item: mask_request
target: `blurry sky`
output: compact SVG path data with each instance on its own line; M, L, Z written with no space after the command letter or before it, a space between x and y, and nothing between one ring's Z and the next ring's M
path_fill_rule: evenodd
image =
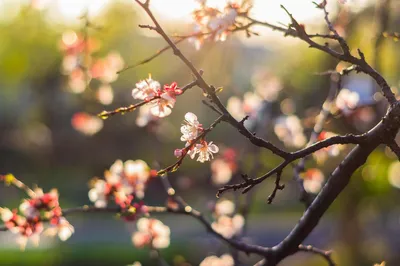
M0 0L0 19L9 17L16 13L21 5L33 3L38 8L50 8L51 18L63 19L69 22L73 22L83 13L86 8L89 8L90 13L94 15L107 7L111 0ZM315 17L321 15L321 12L315 8L311 0L253 0L254 6L252 17L272 22L288 22L287 16L280 7L281 4L288 8L296 17L300 21L305 21L312 22ZM152 0L151 4L156 12L162 12L164 19L182 19L189 20L191 11L199 4L194 0ZM347 6L355 11L363 7L367 2L373 2L373 0L348 0ZM208 0L209 5L223 6L226 0ZM334 10L334 8L337 4L337 0L330 0L329 3L331 5L330 10ZM118 0L124 2L135 2L132 0ZM6 4L9 9L4 8Z

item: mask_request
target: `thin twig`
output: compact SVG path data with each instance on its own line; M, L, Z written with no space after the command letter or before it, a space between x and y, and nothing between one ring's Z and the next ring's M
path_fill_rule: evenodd
M326 260L329 266L334 266L336 265L333 260L331 256L332 252L330 251L325 251L314 247L310 245L305 246L303 245L299 245L298 249L299 251L308 252L320 255L321 256Z
M190 144L183 149L183 153L175 163L161 170L159 170L157 174L162 176L163 175L169 172L173 172L177 170L180 166L188 154L188 153L194 146L200 140L204 139L207 134L216 127L219 123L225 119L225 115L221 115L206 129L202 131L202 133L195 138L195 139L190 142Z

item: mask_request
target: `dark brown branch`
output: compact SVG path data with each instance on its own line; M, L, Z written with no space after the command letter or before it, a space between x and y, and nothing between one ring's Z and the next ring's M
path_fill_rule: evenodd
M344 70L340 73L334 72L332 73L330 78L331 82L330 88L326 99L324 103L322 104L322 108L319 114L316 118L316 122L307 145L308 146L312 145L318 138L319 134L322 132L325 122L329 115L331 111L331 107L336 96L341 88L342 75L347 74L354 70L353 65L349 68ZM297 183L300 191L300 201L304 203L307 209L313 200L313 196L307 192L304 188L304 180L300 177L300 173L305 170L305 162L307 157L303 157L294 168L294 179Z
M286 37L287 36L298 37L297 33L296 31L292 29L274 25L270 23L261 21L251 18L246 15L242 17L244 17L249 20L251 21L251 26L254 25L258 25L267 27L275 31L278 31L284 33ZM315 33L317 34L311 34L307 35L311 38L334 39L338 39L337 38L335 35L329 34L321 34Z
M395 153L399 160L400 162L400 148L398 144L397 144L395 140L393 140L388 143L388 147L390 148L393 153Z
M326 4L323 4L321 7L324 12L324 18L329 29L333 34L336 38L335 38L339 43L341 47L344 54L346 55L350 55L350 49L348 45L344 39L340 36L334 27L332 23L329 18L329 12L327 11Z
M286 36L296 37L308 43L311 48L315 48L328 54L335 58L358 66L359 70L372 77L380 87L385 97L391 105L396 102L396 98L394 94L391 90L385 79L374 69L367 63L363 54L359 49L358 51L360 58L351 55L350 50L346 42L337 32L333 27L329 20L327 11L324 6L324 11L326 15L325 18L331 31L335 34L331 35L315 35L307 33L303 25L299 24L293 16L285 7L281 5L282 9L289 15L292 24L287 28L285 28L265 22L258 21L249 17L246 18L255 23L255 24L264 26L274 30L282 32ZM319 44L312 40L315 37L319 37L333 39L338 41L344 53L340 53L332 49L328 46Z
M365 142L366 138L366 134L360 135L355 135L350 134L343 136L334 136L330 138L315 143L301 150L294 152L290 153L288 159L287 159L270 171L262 176L253 179L249 178L247 181L237 184L227 185L219 189L217 193L217 198L223 193L228 190L233 190L244 189L241 193L246 193L256 185L264 181L264 180L277 173L283 171L284 168L291 163L299 159L307 156L319 150L333 145L340 144L360 144Z
M396 98L390 87L382 76L366 62L364 54L358 49L358 51L360 58L355 57L349 53L344 50L342 54L332 49L325 45L318 44L309 37L304 28L300 25L289 11L285 7L281 5L290 18L292 23L290 27L298 33L297 37L309 44L310 47L315 48L324 52L332 56L333 57L346 62L359 66L359 70L372 77L380 87L385 97L391 105L397 102ZM342 47L342 49L346 49L344 45L345 41L342 39L338 40Z
M353 173L366 162L368 155L380 145L389 139L393 139L398 131L400 126L398 122L400 118L400 106L385 79L366 62L364 54L359 50L359 58L345 52L341 53L331 49L326 45L321 45L313 41L306 32L303 26L298 23L289 12L285 9L293 22L288 30L294 30L299 38L307 42L310 46L320 50L336 58L358 66L359 70L371 76L381 88L384 95L391 105L388 113L379 125L366 134L358 136L337 136L322 142L316 143L302 150L292 153L285 152L267 141L257 138L245 128L243 124L233 118L229 113L216 95L214 87L207 84L193 65L174 44L160 26L148 7L141 2L136 0L138 4L142 6L153 22L157 31L167 42L171 47L175 55L179 57L192 72L196 78L199 86L207 96L223 114L226 120L255 145L266 148L284 159L282 163L265 175L256 179L249 179L245 181L244 192L248 191L254 184L259 183L272 174L280 173L290 162L308 155L322 148L335 144L358 144L334 171L320 193L288 236L280 243L271 249L259 247L251 248L252 252L265 255L266 259L264 264L275 265L288 256L298 251L299 246L317 225L321 217L348 183ZM233 245L234 247L247 249L248 245L244 243L245 247Z
M155 26L156 30L164 39L172 49L175 55L179 57L184 64L189 68L195 77L198 83L198 86L203 90L216 106L225 116L225 121L232 125L234 127L243 135L251 141L254 145L268 149L277 155L281 157L286 159L288 157L289 153L282 150L277 147L271 143L267 141L257 137L247 130L245 126L235 119L232 116L227 110L218 97L215 92L215 88L209 85L204 79L201 74L194 66L182 53L165 32L160 25L149 8L141 2L139 0L135 0L144 10L152 20Z
M399 121L400 117L400 103L396 103L390 108L388 113L378 125L368 132L367 137L367 142L356 146L346 157L342 162L333 172L319 194L301 218L297 224L285 239L273 248L274 254L267 259L270 265L275 265L286 257L296 252L299 246L314 229L317 225L319 221L329 207L346 186L349 182L351 177L356 170L365 163L368 157L377 147L388 139L394 139L400 127L400 122L394 123L394 121Z
M271 194L268 198L267 203L270 204L271 204L275 197L278 190L283 190L285 186L281 184L280 183L282 172L277 172L276 176L275 185L275 186L272 193Z

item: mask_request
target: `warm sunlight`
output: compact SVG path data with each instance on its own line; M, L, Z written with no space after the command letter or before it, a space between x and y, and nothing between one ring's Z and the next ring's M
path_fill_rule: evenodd
M83 13L87 7L92 15L94 15L102 11L111 1L109 0L19 0L0 0L0 15L8 17L12 14L3 14L2 9L5 10L2 6L12 6L16 9L23 4L33 3L36 7L41 9L48 8L50 9L51 18L58 18L62 17L67 21L72 22ZM313 1L297 0L267 1L265 0L254 0L253 17L270 22L287 22L287 17L280 7L281 3L294 13L299 21L307 21L311 22L316 17L322 15L314 7ZM191 12L198 4L196 0L152 0L151 5L157 13L162 13L164 19L185 20L189 20ZM354 11L363 7L373 0L349 0L346 5L350 7ZM209 6L223 6L226 0L208 0ZM336 4L336 1L329 2L331 11ZM127 0L119 0L122 1L133 1Z

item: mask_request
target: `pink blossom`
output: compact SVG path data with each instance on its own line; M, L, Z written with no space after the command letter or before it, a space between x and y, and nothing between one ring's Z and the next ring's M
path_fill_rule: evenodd
M174 156L179 157L181 157L183 154L183 149L176 149L174 152Z
M103 121L99 117L90 115L90 114L82 112L81 112L74 114L71 120L71 123L74 129L86 135L90 136L95 134L101 130L103 126Z
M71 237L71 236L74 232L74 227L63 217L61 217L57 223L53 225L52 223L51 227L45 230L44 233L49 236L53 236L58 235L60 239L60 240L65 241Z
M204 259L199 265L200 266L234 266L234 260L231 255L227 254L225 254L220 257L214 256L209 256Z
M150 75L149 74L149 78L146 79L138 82L137 84L136 82L136 88L132 90L132 97L135 99L144 100L148 100L152 98L157 95L160 91L161 87L159 82L152 79Z
M235 205L232 201L225 199L221 199L223 200L220 200L216 203L214 213L218 216L228 215L228 216L233 214L235 210Z
M149 246L156 249L160 249L168 247L170 243L170 231L169 227L165 225L160 221L156 219L142 217L137 222L137 226L138 230L132 236L132 241L135 247L141 248L145 246Z
M99 102L104 105L108 105L112 103L113 101L114 95L112 87L108 84L102 84L98 89L96 95L96 97Z
M202 141L200 144L196 144L195 148L196 150L196 154L198 153L199 155L197 161L201 162L202 163L206 161L211 161L209 160L213 159L213 154L218 152L219 150L219 148L212 142L207 143L206 141Z
M303 184L304 188L307 192L317 194L321 189L325 178L324 175L319 169L315 168L310 168L312 169L309 169L305 172L301 174L301 176L304 180Z
M38 244L43 228L43 219L50 221L51 227L56 227L60 228L62 236L59 236L66 239L67 233L62 227L70 223L62 216L62 212L58 200L59 195L56 189L52 189L49 193L44 193L42 189L36 188L35 190L30 192L30 198L23 200L20 206L21 215L17 215L17 210L11 211L6 208L0 208L1 219L3 220L5 226L13 233L18 235L17 242L23 250L30 238L34 244ZM73 227L69 225L70 230L69 237L73 232Z
M236 21L238 17L239 12L245 12L250 8L242 6L236 3L228 2L224 9L220 9L213 7L207 6L207 1L199 1L200 5L199 8L194 11L192 15L195 22L194 27L194 36L189 40L194 43L197 49L201 49L200 48L204 41L208 39L216 41L225 41L231 30L235 28Z
M182 90L177 87L177 84L178 83L174 82L170 84L172 85L164 85L163 91L162 91L158 93L160 97L151 104L153 105L150 110L150 111L153 115L161 118L167 116L171 113L176 101L176 96L182 94Z
M92 180L91 188L88 194L90 200L94 203L96 207L103 207L107 206L110 199L113 199L115 203L124 209L129 209L132 201L135 197L140 199L144 197L144 192L148 181L152 174L150 169L146 162L139 160L134 161L130 160L124 162L118 159L110 168L104 172L104 179L100 179L96 178Z
M224 215L218 217L216 222L213 222L211 226L212 226L213 230L220 234L224 237L229 239L240 233L244 225L244 220L243 216L237 214L232 217L231 217Z

